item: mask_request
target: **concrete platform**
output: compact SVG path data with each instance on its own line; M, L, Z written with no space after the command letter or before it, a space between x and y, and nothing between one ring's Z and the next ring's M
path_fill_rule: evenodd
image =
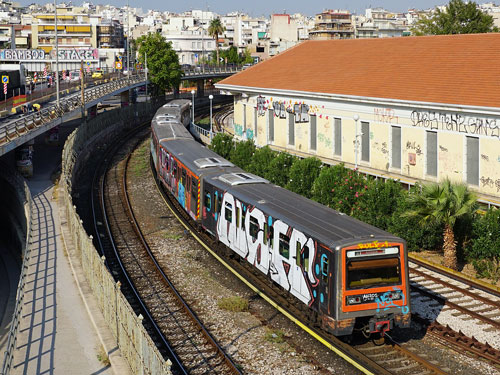
M54 188L51 175L60 163L62 145L68 133L74 129L75 124L61 127L61 146L52 146L44 144L43 139L39 137L35 145L34 158L34 175L29 184L33 199L33 235L31 240L33 248L29 266L27 289L16 350L12 366L11 375L24 374L127 374L129 370L110 334L106 329L102 316L86 286L77 260L70 260L67 253L71 251L71 242L61 237L61 226L58 204L54 195ZM107 352L112 352L112 366L98 360ZM81 276L79 280L75 279L75 275ZM98 333L95 327L99 327Z

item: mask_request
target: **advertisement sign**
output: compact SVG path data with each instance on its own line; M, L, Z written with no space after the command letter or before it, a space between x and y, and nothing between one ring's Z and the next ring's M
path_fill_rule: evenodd
M5 61L43 61L55 59L55 48L49 53L47 53L43 50L15 49L0 49L0 60ZM59 60L68 61L95 60L99 59L98 49L79 49L75 48L67 49L59 48L58 56Z

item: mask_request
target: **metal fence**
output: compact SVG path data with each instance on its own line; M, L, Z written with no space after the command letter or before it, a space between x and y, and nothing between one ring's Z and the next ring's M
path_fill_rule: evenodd
M78 94L74 94L60 100L60 105L53 104L43 109L39 112L32 113L8 124L0 124L0 144L9 142L29 132L47 124L62 116L82 107L82 96ZM140 74L115 80L89 88L85 89L84 94L84 103L89 103L122 88L145 81L144 75Z
M63 152L61 184L67 219L70 232L76 251L80 258L85 275L96 298L105 319L120 348L122 356L127 360L134 374L171 374L171 360L164 360L154 343L143 326L141 316L136 316L133 310L120 290L120 285L115 282L105 265L105 259L100 257L92 242L92 237L86 233L72 200L71 192L74 175L78 173L79 163L78 158L85 149L98 138L111 140L116 131L133 126L139 118L144 120L151 119L160 103L140 103L124 109L113 110L102 114L76 129L69 137L65 144Z
M31 254L31 246L30 242L31 236L31 225L32 197L28 186L25 180L13 169L3 163L0 163L0 169L3 178L9 182L15 189L18 195L19 202L24 204L26 221L26 238L24 246L22 250L23 261L16 296L16 303L12 321L8 336L6 347L3 358L2 366L0 369L0 375L8 375L12 366L13 357L17 342L17 335L19 328L23 310L26 284L28 274L28 270Z

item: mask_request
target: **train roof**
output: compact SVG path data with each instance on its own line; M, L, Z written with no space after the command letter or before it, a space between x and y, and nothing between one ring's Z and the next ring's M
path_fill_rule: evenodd
M203 146L192 138L188 139L180 139L161 142L163 147L164 147L175 157L188 168L199 176L209 173L211 169L216 168L220 172L221 168L228 172L243 172L243 170L228 161L206 147Z
M388 239L396 237L382 230L306 198L276 185L256 180L241 184L232 184L227 175L210 176L209 182L215 186L232 194L248 204L255 206L275 219L283 218L286 223L323 243L333 250L337 246L342 246L359 241L373 240L382 238ZM248 172L244 174L253 177Z
M151 122L152 129L159 141L171 139L193 139L193 138L188 129L183 125L176 119L156 117Z

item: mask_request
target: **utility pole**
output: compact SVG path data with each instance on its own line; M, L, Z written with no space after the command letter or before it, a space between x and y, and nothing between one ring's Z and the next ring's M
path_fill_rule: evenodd
M81 60L80 72L81 84L81 109L82 121L85 122L85 104L84 85L84 77L83 60Z
M145 86L146 102L148 101L148 76L147 59L147 53L145 53L145 78L146 84Z
M56 60L56 73L55 71L56 77L56 104L58 108L60 103L59 80L59 74L58 53L58 35L57 14L57 0L54 0L54 4L55 26L55 40Z
M127 50L127 74L130 80L129 58L130 40L130 34L129 15L129 0L127 0L127 46L126 44Z

